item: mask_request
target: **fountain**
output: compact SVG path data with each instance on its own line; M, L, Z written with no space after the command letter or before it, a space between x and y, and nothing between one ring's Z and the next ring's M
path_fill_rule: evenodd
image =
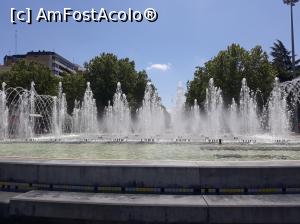
M244 77L242 80L242 85L240 95L240 122L239 120L240 126L240 133L244 134L245 135L253 135L259 132L260 126L257 109L257 104L255 99L255 95L250 89L247 85L246 80Z
M59 82L58 93L58 97L54 96L53 99L52 119L52 124L53 134L57 137L58 137L63 134L66 129L65 126L65 122L67 114L67 106L66 97L64 93L63 94L62 84L63 83Z
M106 128L106 132L114 134L114 135L125 136L129 134L131 127L131 120L130 111L127 100L126 96L122 91L120 82L117 83L117 88L113 98L113 105L110 105L110 101L109 100L108 105L105 109L104 121Z
M214 80L211 78L209 81L208 89L207 87L206 92L206 99L205 103L206 119L205 125L206 135L207 136L214 138L216 138L220 137L223 131L223 119L224 121L223 114L223 101L222 94L221 90L217 87L214 86Z
M229 129L228 131L234 136L238 136L240 134L239 123L238 111L238 107L236 103L234 98L233 97L232 102L229 108L229 115L228 124L227 124Z
M164 112L160 102L160 100L158 96L151 83L152 82L148 82L145 91L142 107L137 111L138 116L138 119L135 132L140 133L142 137L153 137L156 135L162 135L165 129L165 121Z
M184 135L187 131L186 129L185 114L185 103L186 99L185 96L185 92L183 86L181 82L178 83L176 99L176 104L174 109L171 115L172 121L173 132L176 137Z
M288 102L297 102L299 98L295 89L299 88L300 80L279 84L277 77L274 81L274 86L268 101L261 112L258 108L256 100L256 93L250 90L245 79L241 81L240 99L232 99L232 103L228 106L224 105L221 89L215 86L213 78L209 80L204 107L200 108L198 100L194 100L194 105L188 108L185 103L185 94L183 85L179 84L177 89L176 104L170 115L171 119L166 119L167 112L163 107L156 91L150 81L146 86L142 105L134 114L129 106L126 96L123 92L119 81L112 101L105 107L103 117L98 117L96 103L89 81L82 101L75 100L75 105L71 116L67 112L66 96L63 92L63 83L59 83L57 96L38 95L34 88L35 84L32 81L30 90L19 88L8 88L4 82L0 91L0 139L3 141L15 139L21 140L32 139L36 141L56 139L67 140L71 136L74 141L82 139L97 141L103 141L111 139L124 139L138 141L145 139L157 142L173 141L194 142L236 142L240 139L257 139L257 136L265 136L261 141L274 141L274 139L286 139L291 137L291 126L292 106ZM289 97L293 99L288 101Z
M75 100L75 106L73 112L72 127L72 131L76 133L80 133L85 135L98 133L98 130L97 111L95 99L93 97L93 93L90 86L90 82L87 82L87 86L86 90L84 94L83 100L81 103L81 107L79 102ZM61 105L65 105L65 98L63 97L62 96ZM63 106L63 107L60 111L65 110L65 106ZM63 115L64 112L59 113Z
M181 83L177 89L176 107L169 115L163 106L152 83L147 83L141 107L136 111L132 111L119 81L114 96L102 112L98 116L96 104L89 81L82 101L76 100L72 114L68 114L67 109L66 96L63 92L63 85L59 83L57 96L46 96L37 94L33 81L29 90L22 88L8 88L4 82L0 91L0 147L2 192L4 196L9 195L16 196L5 207L4 215L6 220L34 220L45 214L44 220L51 216L57 220L57 214L63 214L65 208L69 215L74 207L79 209L92 201L94 210L102 207L109 199L117 209L116 215L123 207L119 200L131 194L141 194L141 199L138 195L130 196L130 206L134 206L138 200L144 201L149 196L152 210L155 197L159 199L168 194L165 202L176 199L191 201L212 197L223 202L225 197L232 201L243 198L244 208L250 198L253 202L250 209L254 206L261 209L264 202L270 214L286 208L278 217L284 216L290 208L294 209L298 204L291 200L299 193L299 175L300 145L299 136L292 134L290 125L293 107L299 100L300 80L281 84L275 78L273 89L266 104L258 107L255 94L247 85L246 79L242 79L239 99L232 99L230 106L223 103L222 90L215 85L214 80L210 78L206 92L206 98L203 105L195 99L190 109L186 102L184 89ZM207 220L207 212L201 212L206 201L201 200L197 205L193 202L191 214L202 213L197 217L200 221ZM94 219L96 212L92 211L88 216L80 214L77 218ZM38 212L34 212L43 198L48 199ZM297 210L287 222L298 220ZM126 208L129 212L128 217L135 215L131 208ZM170 220L159 213L159 220ZM262 221L265 216L262 211L258 221ZM245 215L237 213L238 218L229 218L237 220ZM278 199L283 199L285 204L277 204ZM101 214L97 218L106 221L105 217ZM167 203L165 208L175 207ZM188 203L184 203L183 207L188 209ZM181 217L175 215L180 222ZM13 191L8 194L3 191ZM67 205L72 201L72 207ZM61 196L57 202L57 195Z
M280 87L287 95L291 95L293 101L298 102L300 101L300 78L296 78L296 79L282 83L281 82Z
M201 122L201 118L200 107L199 107L197 99L195 99L194 102L194 104L191 109L190 123L191 129L192 134L197 136L198 135L203 131Z
M2 90L0 90L0 122L1 120L0 127L0 139L6 139L8 136L8 110L6 96L6 90L5 92L6 83L3 82L2 85Z
M29 91L20 87L14 88L7 88L5 83L2 84L1 99L1 103L0 110L2 123L0 132L2 137L5 136L5 139L26 139L31 138L35 136L50 133L52 128L51 123L53 98L52 96L40 95L37 94L34 87L35 86L34 82L31 82L31 87Z
M276 136L288 136L291 127L290 126L290 112L289 112L286 99L287 99L286 93L282 91L280 87L279 80L277 77L275 80L273 89L271 93L268 105L269 123L269 127L271 135Z

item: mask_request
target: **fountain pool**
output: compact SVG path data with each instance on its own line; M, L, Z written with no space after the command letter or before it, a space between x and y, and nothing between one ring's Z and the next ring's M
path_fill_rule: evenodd
M114 97L104 110L102 118L99 116L92 90L89 81L82 102L76 101L72 114L67 114L67 103L62 84L59 84L57 96L49 96L39 95L35 90L33 82L30 90L7 87L4 82L0 91L0 157L6 158L11 157L49 159L66 159L159 160L188 160L192 161L207 160L300 160L300 136L292 132L291 124L294 116L294 107L300 98L298 89L300 80L280 84L276 77L269 99L262 108L258 107L256 95L247 85L246 79L242 80L239 99L232 99L231 105L225 105L222 94L222 90L214 85L214 80L210 79L206 94L206 100L202 106L195 98L193 107L187 108L185 104L185 95L183 86L179 85L177 93L176 106L172 111L167 112L163 107L156 91L151 83L147 84L142 104L133 117L126 97L121 88L121 83L118 83Z
M295 143L283 144L276 143L262 144L255 144L227 143L222 145L203 143L154 143L150 144L140 143L86 143L82 144L78 143L54 143L50 144L44 143L2 143L0 146L0 157L3 158L42 159L53 159L98 160L173 160L178 161L182 160L189 161L208 161L221 160L225 161L256 160L300 160L300 144Z

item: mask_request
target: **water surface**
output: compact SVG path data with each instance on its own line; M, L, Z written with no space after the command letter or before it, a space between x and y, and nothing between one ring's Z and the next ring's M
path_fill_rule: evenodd
M172 160L199 161L212 161L216 160L229 161L252 160L300 160L300 145L286 145L266 144L244 145L216 145L194 144L148 144L126 143L117 144L109 143L89 143L79 144L61 143L57 144L53 143L0 143L0 158L11 157L50 159L75 159L84 160L88 159L113 160Z

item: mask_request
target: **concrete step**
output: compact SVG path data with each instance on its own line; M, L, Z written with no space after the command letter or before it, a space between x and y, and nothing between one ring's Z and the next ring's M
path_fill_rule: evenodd
M11 198L16 196L20 194L21 193L11 192L4 192L0 191L0 218L1 220L5 218L8 218L9 216L9 206L10 200Z
M269 224L300 223L300 195L278 194L276 195L205 195L203 196L208 205L209 223L240 224L246 223L247 224Z
M140 223L193 223L197 220L197 223L206 223L207 217L207 213L206 204L202 196L186 196L164 195L148 195L118 194L86 193L65 192L43 191L32 191L18 196L11 199L11 205L10 209L11 215L22 217L30 217L62 219L74 219L100 221L104 223L117 222L131 223L135 222Z
M300 222L300 195L211 195L200 196L186 195L147 195L88 193L68 192L46 191L32 191L18 195L10 199L10 215L16 218L20 224L23 219L43 219L43 223L49 219L62 220L66 223L71 220L92 221L96 221L99 223L211 223L250 224L262 223L266 224L298 223Z
M50 186L63 185L72 188L77 186L91 188L111 187L128 188L158 188L162 189L173 188L186 188L196 192L206 189L260 189L271 188L292 190L292 192L299 192L300 182L300 161L244 161L236 162L214 161L185 162L183 161L112 161L108 160L98 161L62 160L6 159L0 159L0 182L8 182L25 184Z

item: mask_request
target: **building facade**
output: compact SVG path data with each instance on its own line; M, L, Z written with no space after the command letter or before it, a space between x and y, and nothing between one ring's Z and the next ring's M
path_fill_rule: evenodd
M31 51L26 54L6 56L4 58L4 66L9 67L13 65L15 63L20 60L23 60L27 62L34 62L39 63L46 66L51 70L54 75L58 75L59 76L63 74L64 73L71 75L75 73L79 70L79 66L71 62L65 58L54 52L50 51Z

